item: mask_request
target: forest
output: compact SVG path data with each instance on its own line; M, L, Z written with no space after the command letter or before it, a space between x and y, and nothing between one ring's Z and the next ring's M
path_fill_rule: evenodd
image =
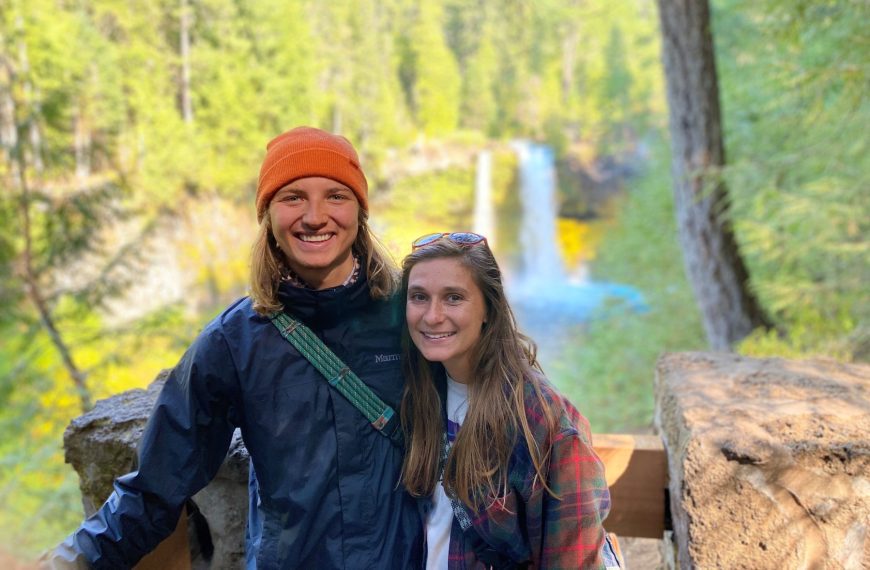
M70 421L110 394L147 386L160 370L172 367L203 325L246 291L249 247L257 227L252 199L267 140L294 125L312 125L344 134L358 146L369 178L373 227L397 261L410 250L410 240L427 231L467 229L473 221L475 158L484 148L493 153L492 181L501 259L518 264L515 139L530 140L553 149L558 177L557 241L567 273L631 286L644 296L643 312L608 303L589 321L559 330L558 350L538 337L546 372L590 419L594 432L642 432L651 429L653 364L661 352L708 349L712 344L703 306L684 263L672 168L673 116L661 8L654 0L334 0L4 0L0 6L0 523L0 560L32 560L75 528L82 515L77 476L63 460L63 430ZM765 318L726 347L746 355L870 362L870 197L870 151L865 126L870 123L870 4L863 0L710 0L709 20L721 118L721 161L704 169L702 192L718 193L713 215L726 221L747 276L746 289Z

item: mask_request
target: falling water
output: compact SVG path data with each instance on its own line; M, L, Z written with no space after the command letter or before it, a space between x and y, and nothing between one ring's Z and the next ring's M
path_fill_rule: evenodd
M548 147L523 141L516 141L512 145L518 155L520 180L520 193L522 208L522 222L520 236L522 246L523 272L526 287L531 287L564 281L564 273L557 243L556 222L557 208L555 198L555 173L553 151Z
M603 307L614 301L633 310L644 310L646 306L639 291L626 285L585 280L574 284L566 278L559 251L557 230L556 181L553 151L548 147L524 141L516 141L512 145L518 155L522 215L520 237L523 263L508 284L508 292L520 318L535 328L535 324L550 324L554 322L582 322L601 312Z
M477 158L473 231L487 237L490 247L495 245L495 220L492 195L492 156L489 150L484 149L480 151Z

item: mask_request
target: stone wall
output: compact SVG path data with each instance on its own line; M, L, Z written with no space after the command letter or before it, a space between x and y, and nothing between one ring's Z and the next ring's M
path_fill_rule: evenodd
M667 448L676 563L680 568L717 569L870 569L870 366L818 361L761 360L713 353L676 353L662 356L656 368L656 426ZM78 471L86 513L92 513L110 494L114 478L135 468L135 448L165 377L164 373L146 390L133 390L99 402L94 410L72 421L64 436L66 459ZM215 551L210 565L197 556L196 540L192 540L195 567L238 568L243 566L247 495L248 455L237 433L226 461L215 480L193 498L207 522Z
M822 360L797 362L778 359L751 359L728 354L678 353L662 356L656 369L656 425L668 449L671 507L679 568L776 569L870 569L870 367Z
M93 410L73 420L64 433L65 458L79 474L83 505L86 514L91 515L111 493L113 479L135 469L137 461L136 448L150 413L168 372L164 370L147 390L132 390L98 402ZM247 509L248 454L237 430L225 461L214 480L192 498L207 524L214 551L209 564L201 556L201 542L197 534L197 517L188 521L191 538L193 568L210 568L216 570L244 568L244 539Z

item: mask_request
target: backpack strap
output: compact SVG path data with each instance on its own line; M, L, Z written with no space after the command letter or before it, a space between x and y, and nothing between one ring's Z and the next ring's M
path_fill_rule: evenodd
M498 570L520 570L528 567L528 562L518 564L510 558L491 546L484 540L473 526L472 519L459 498L447 492L445 487L445 493L451 504L455 520L459 525L465 538L470 544L477 560L482 563L487 569ZM446 431L442 435L442 448L440 460L442 484L444 469L451 445L447 438ZM442 407L446 422L446 398Z
M455 519L463 532L469 532L469 528L473 533L471 518L463 507L460 499L447 492L446 487L444 491L451 504ZM446 430L442 434L442 441L440 459L440 474L443 486L444 470L449 452L452 446L447 438Z
M482 563L487 569L498 570L514 570L527 568L529 563L525 562L520 564L514 562L511 558L489 545L482 537L473 526L471 518L463 506L461 500L448 494L455 518L461 529L464 537L471 546L477 560Z
M323 376L327 381L365 416L374 429L389 439L393 444L402 449L404 444L402 431L399 427L399 418L393 409L385 403L333 352L308 327L285 313L279 311L270 315L270 319L283 338L293 345Z

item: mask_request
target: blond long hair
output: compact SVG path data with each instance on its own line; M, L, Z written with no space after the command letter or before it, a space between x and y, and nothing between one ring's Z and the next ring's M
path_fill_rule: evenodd
M469 404L466 417L444 465L443 484L447 492L476 511L503 496L507 488L508 464L520 433L528 448L537 477L547 491L556 496L547 485L547 473L552 446L550 437L538 443L527 418L525 395L528 390L540 406L548 435L557 433L562 408L560 400L546 398L542 391L542 373L536 359L536 345L518 330L516 320L506 298L498 265L488 246L484 243L468 247L443 239L411 253L403 262L402 289L406 296L410 271L420 262L441 258L456 259L469 269L486 302L486 323L472 354L472 379L469 385ZM433 493L439 479L442 436L444 429L440 400L434 380L441 372L441 364L428 362L413 344L406 328L403 338L403 364L406 386L401 406L402 423L409 446L403 464L403 483L412 496L427 496Z
M267 212L260 223L257 237L252 248L251 257L251 295L254 310L263 316L285 308L278 298L278 290L281 278L286 268L284 256L273 235L270 217ZM360 207L358 221L358 232L352 247L352 253L360 258L365 268L371 299L387 299L397 291L399 282L398 269L395 263L371 231L368 224L368 213Z

